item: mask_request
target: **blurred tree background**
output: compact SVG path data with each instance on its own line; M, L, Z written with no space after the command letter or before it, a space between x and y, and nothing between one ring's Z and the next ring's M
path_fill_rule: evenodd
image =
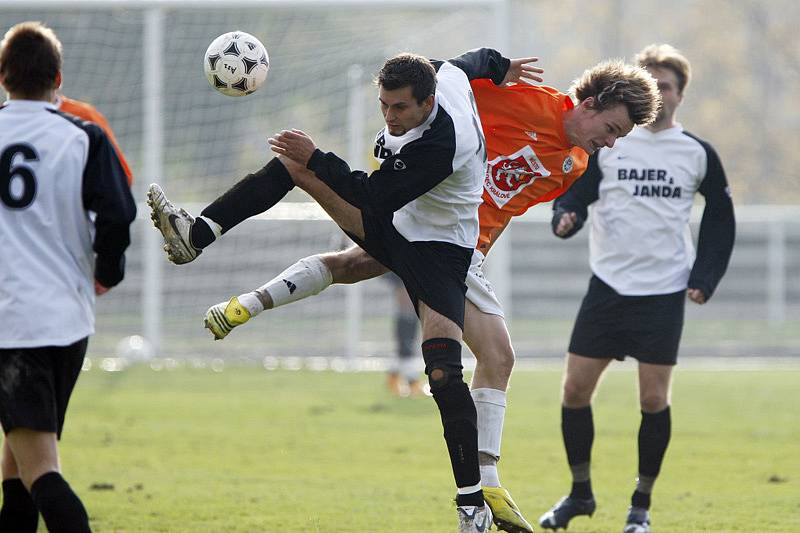
M674 0L670 1L612 0L593 2L578 0L508 0L510 26L507 38L513 55L536 54L546 71L546 82L563 90L583 69L607 57L622 57L630 61L642 47L655 42L666 42L681 50L692 63L693 78L677 118L686 129L711 142L719 152L729 177L736 202L740 204L774 203L787 204L800 202L800 114L797 103L800 91L800 4L787 0Z

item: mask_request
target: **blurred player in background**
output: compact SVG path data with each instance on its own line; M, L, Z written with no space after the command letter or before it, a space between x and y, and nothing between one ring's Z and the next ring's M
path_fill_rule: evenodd
M395 356L389 368L387 379L387 387L392 394L398 396L419 396L425 394L419 379L419 370L417 369L414 345L417 336L418 326L418 320L412 303L403 287L402 282L394 273L388 272L383 276L391 286L394 303L392 320L393 322L395 346Z
M567 95L549 87L536 87L525 84L497 87L489 80L473 80L472 85L486 138L489 161L484 183L483 202L479 210L480 236L467 279L464 339L478 360L471 386L476 409L483 492L499 528L511 532L533 531L506 489L500 485L497 469L506 404L506 391L514 362L514 353L503 316L503 311L481 269L483 258L510 220L537 203L550 200L565 191L586 167L587 153L612 143L636 124L646 124L653 120L660 101L655 81L644 70L615 62L604 62L586 71L572 86L578 104ZM353 283L382 274L386 269L360 248L354 247L344 252L321 254L302 259L253 292L214 306L207 312L206 321L216 338L222 338L235 327L263 310L287 304L318 293L333 283ZM249 216L233 201L235 188L203 212L220 218L221 234ZM198 242L185 235L182 240L196 250L189 260L214 239ZM380 161L387 156L380 132L374 147L374 154ZM252 304L243 306L238 298ZM219 210L226 202L230 207Z
M2 458L3 502L0 512L0 531L27 533L36 531L40 512L49 531L90 532L88 516L82 503L60 473L57 441L61 435L68 402L82 366L89 338L94 331L94 298L120 282L124 275L124 252L130 241L129 226L135 217L135 206L122 166L110 141L99 127L58 111L52 103L61 81L61 44L53 32L39 23L29 22L11 27L0 46L0 80L10 99L0 108L0 312L3 317L0 346L0 420L5 435Z
M650 45L637 54L637 62L656 78L663 102L656 121L633 132L613 146L594 153L584 176L554 204L553 232L562 239L574 235L588 218L587 206L593 205L590 239L590 263L593 275L572 331L563 385L562 433L573 481L571 492L540 518L540 526L550 529L566 528L572 517L592 514L596 507L590 480L590 457L594 433L591 400L602 373L612 360L630 356L638 360L639 396L642 416L638 439L638 476L624 528L624 533L649 533L651 493L669 442L671 430L670 395L672 369L676 363L684 316L685 298L702 305L709 300L727 268L734 242L735 226L733 207L726 177L717 154L709 144L686 131L674 118L690 79L689 61L670 45ZM705 199L696 259L688 225L694 195L699 192Z
M61 111L94 123L101 127L112 144L116 151L118 158L126 176L129 186L133 184L133 175L129 165L117 141L114 133L106 118L94 106L89 103L68 98L57 90L55 103L56 107Z

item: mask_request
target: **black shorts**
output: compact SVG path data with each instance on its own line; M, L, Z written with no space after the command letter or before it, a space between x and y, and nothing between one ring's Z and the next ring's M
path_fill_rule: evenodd
M88 344L88 337L64 347L51 347L0 349L0 421L5 434L16 428L25 428L38 431L53 432L60 438L64 422L67 405L81 370Z
M640 296L623 296L597 277L592 275L587 293L584 298L575 323L569 345L569 351L574 354L594 358L614 358L622 360L628 355L641 362L653 364L675 365L683 326L686 291L667 294Z
M419 315L418 302L421 301L433 310L453 321L463 330L465 306L466 278L473 251L472 249L438 241L420 241L410 242L398 232L392 223L392 216L375 216L361 212L365 235L364 241L348 234L356 243L375 259L394 272L401 279Z

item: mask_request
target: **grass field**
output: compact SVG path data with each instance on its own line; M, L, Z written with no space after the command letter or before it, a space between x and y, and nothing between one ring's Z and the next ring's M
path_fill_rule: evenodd
M267 371L255 366L216 373L204 368L156 372L142 366L113 374L94 370L82 374L68 415L62 450L65 475L86 503L95 532L455 532L454 488L435 404L431 399L396 399L385 393L381 373L355 373ZM800 532L800 417L797 406L799 371L717 372L678 370L674 389L672 442L654 494L653 527L656 532L729 531ZM532 522L568 489L568 475L559 429L559 371L517 372L511 386L500 477ZM620 532L636 470L636 437L639 420L632 371L611 371L606 377L594 406L596 431L593 478L599 508L593 518L576 518L568 532Z

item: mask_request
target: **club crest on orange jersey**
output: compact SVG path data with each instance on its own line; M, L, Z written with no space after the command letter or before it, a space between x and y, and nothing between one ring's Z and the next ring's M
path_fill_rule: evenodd
M503 206L537 178L550 176L550 172L544 166L531 147L527 145L509 156L500 155L488 163L484 187L498 207Z

